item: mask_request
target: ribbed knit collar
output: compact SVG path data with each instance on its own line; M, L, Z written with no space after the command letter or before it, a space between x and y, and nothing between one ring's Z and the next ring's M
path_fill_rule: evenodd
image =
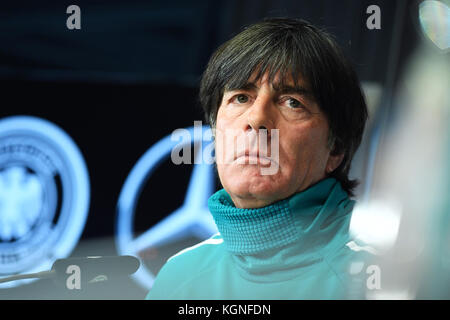
M244 209L236 208L228 193L223 189L218 191L209 198L208 205L220 233L224 241L225 248L230 254L240 273L246 278L257 281L276 281L285 280L296 276L301 273L302 268L310 266L323 260L326 255L335 253L338 248L342 248L349 239L348 229L354 201L350 199L337 180L333 178L326 178L305 190L290 197L262 208L252 209ZM261 275L271 275L265 278Z
M210 197L208 205L219 231L223 238L227 248L230 252L238 254L252 254L284 246L296 241L308 234L318 221L314 221L328 198L333 187L337 182L333 177L323 180L304 191L265 207L253 209L246 209L236 208L227 192L223 188ZM329 209L326 213L332 213ZM327 218L322 216L320 220Z
M323 258L325 251L334 250L336 245L342 246L348 237L347 231L350 213L353 207L354 201L350 200L338 181L333 178L327 178L299 193L265 207L254 209L246 209L236 208L227 192L223 189L212 195L207 203L228 251L232 254L234 260L245 272L254 274L271 272L274 270L298 268L299 265L308 265Z

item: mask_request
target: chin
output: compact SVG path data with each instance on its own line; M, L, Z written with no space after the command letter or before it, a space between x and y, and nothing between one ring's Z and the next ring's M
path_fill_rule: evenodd
M250 197L257 199L270 199L277 198L283 188L282 184L276 176L262 175L261 174L258 167L254 166L253 168L248 168L237 170L233 170L233 172L225 172L221 177L222 184L227 191L229 193L236 196L245 198Z

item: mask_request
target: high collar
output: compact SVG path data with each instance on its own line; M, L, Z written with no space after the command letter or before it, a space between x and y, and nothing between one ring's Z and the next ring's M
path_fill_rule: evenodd
M236 208L227 192L223 189L212 195L208 201L208 205L219 231L223 238L226 249L233 257L240 267L251 273L265 273L274 268L283 269L312 263L321 258L326 250L345 240L336 241L336 237L347 237L347 233L343 224L348 223L348 217L354 202L350 200L338 181L333 178L327 178L315 184L307 189L288 198L277 202L265 207L253 209L246 209Z

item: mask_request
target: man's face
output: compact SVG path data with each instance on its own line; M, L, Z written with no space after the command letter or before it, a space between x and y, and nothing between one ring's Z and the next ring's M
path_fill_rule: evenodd
M276 79L269 83L267 74L257 81L250 79L244 87L225 91L218 111L216 123L216 155L218 172L222 185L230 195L235 205L242 208L255 208L265 206L303 190L322 179L339 165L342 156L331 156L328 144L329 126L326 118L307 89L306 84L300 80L294 89L294 82L288 80L283 88ZM258 133L267 131L267 139L258 139ZM273 141L278 138L278 148L274 148ZM266 158L262 150L265 145L267 147ZM269 167L273 170L266 171Z

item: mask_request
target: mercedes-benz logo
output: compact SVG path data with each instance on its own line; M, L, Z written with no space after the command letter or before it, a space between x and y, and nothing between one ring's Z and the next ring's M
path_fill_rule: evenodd
M167 158L175 146L180 146L179 142L171 140L171 136L167 136L150 148L138 161L132 169L124 184L119 197L117 208L116 243L119 254L139 256L140 252L147 248L159 246L173 242L189 235L194 235L200 238L206 238L217 232L216 226L207 206L208 199L214 191L215 185L213 164L203 161L194 165L184 202L180 207L161 221L139 236L134 237L133 226L133 221L135 210L141 191L153 172L161 162ZM155 275L141 262L141 268L132 276L140 285L148 289L152 287ZM206 139L204 133L210 128L203 125L201 136L194 134L194 127L187 128L193 140L186 142L192 144L201 142L212 143L211 140Z

